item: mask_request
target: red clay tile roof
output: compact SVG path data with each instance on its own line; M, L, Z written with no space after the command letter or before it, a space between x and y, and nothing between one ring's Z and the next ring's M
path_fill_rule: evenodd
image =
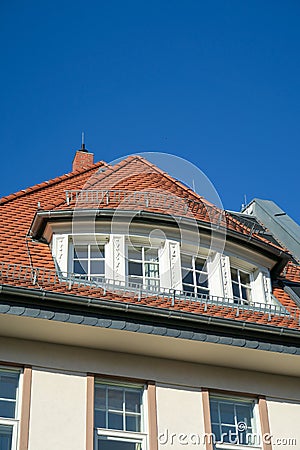
M53 260L49 246L43 243L33 241L28 235L31 224L38 209L45 210L59 210L70 209L73 205L67 205L65 190L100 189L151 191L156 190L160 192L173 194L178 197L204 204L207 210L195 211L190 208L188 212L197 219L211 221L207 211L210 207L214 207L202 197L152 164L140 157L128 157L112 168L102 161L80 171L73 172L0 199L0 253L1 261L14 264L51 269L55 269ZM205 310L203 305L192 302L177 301L172 308L170 301L155 297L140 300L138 304L146 304L152 306L177 309L181 311L188 311L200 314L216 315L221 317L275 325L299 328L299 322L294 318L272 316L271 321L268 314L250 311L242 311L238 316L235 309L222 306L209 306ZM59 292L95 297L104 296L102 289L90 289L86 287L76 285L71 287L71 292L62 284L43 287L43 289ZM251 231L244 225L227 214L226 219L227 226L240 233L249 235ZM40 288L27 281L17 281L2 274L1 283L6 284L34 288ZM285 292L278 289L273 292L287 309L292 309L294 305ZM130 296L120 296L110 293L106 293L106 298L117 301L137 303L137 299ZM258 235L257 238L273 246L268 240ZM102 167L106 170L98 172Z
M300 265L297 265L292 262L289 262L286 266L282 275L286 280L293 282L300 283Z
M133 192L147 192L157 194L166 194L171 195L182 201L179 205L181 210L186 206L187 210L184 214L178 214L178 204L173 207L168 205L167 213L175 216L182 215L193 219L200 220L209 224L218 224L223 226L227 229L256 239L280 250L286 251L280 246L275 244L259 234L252 231L251 228L240 222L229 213L225 212L208 201L203 197L196 193L185 185L140 156L130 156L117 164L108 168L102 172L95 172L87 181L83 189L92 190L121 190ZM75 207L82 208L112 208L121 207L121 209L131 209L132 205L128 204L121 197L121 201L110 198L109 202L86 202L85 200L77 203L74 201L69 204L64 200L59 199L52 210L68 210ZM146 210L153 212L166 213L166 209L164 199L160 202L155 199L155 204L150 205Z
M191 300L187 301L176 299L174 306L170 298L158 296L151 296L139 298L125 291L123 295L104 290L101 288L92 288L77 284L70 284L67 282L62 282L53 284L53 279L49 281L47 276L41 276L45 281L41 284L33 284L33 282L28 280L17 280L10 277L15 269L9 268L6 272L2 270L2 277L0 274L0 283L6 285L21 287L31 289L42 289L45 291L60 293L70 294L83 297L103 299L119 302L172 310L217 317L227 319L231 319L244 322L250 322L265 325L283 327L300 330L299 317L300 310L293 308L289 302L287 294L277 289L276 293L280 299L284 295L284 302L291 314L281 315L283 316L266 313L262 311L256 311L239 309L235 307L223 305L207 304ZM19 272L16 270L15 274L20 275L24 275L24 269Z

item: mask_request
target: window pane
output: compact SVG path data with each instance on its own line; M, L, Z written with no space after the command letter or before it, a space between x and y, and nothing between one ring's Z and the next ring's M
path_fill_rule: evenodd
M19 378L19 373L17 372L1 372L0 370L0 398L3 398L16 399L16 394Z
M253 409L253 405L237 405L236 408L237 418L237 422L243 422L248 426L246 427L251 427L251 421L253 417L253 413L252 415Z
M108 412L108 428L111 429L123 430L123 415L121 414Z
M237 269L231 268L231 279L234 281L238 281L238 273Z
M101 437L98 441L98 445L97 450L144 450L142 447L141 443L133 442L135 441L129 442L123 441L109 440L109 437Z
M224 424L233 424L235 423L234 418L234 405L231 403L226 403L220 402L220 413L221 423Z
M193 285L183 284L183 290L187 292L194 292L194 287Z
M130 247L128 250L128 259L137 260L142 260L142 252L141 248L136 248Z
M105 270L104 267L104 262L103 260L101 261L91 261L90 266L90 273L93 274L104 275Z
M158 250L156 249L149 249L145 248L144 253L144 257L146 262L147 261L158 262Z
M142 264L143 263L138 263L129 261L128 269L129 273L129 275L134 275L141 276L143 275Z
M246 288L243 286L241 286L242 298L248 301L252 300L251 299L251 292L250 288Z
M241 298L240 297L239 285L237 283L233 282L232 285L233 292L233 296L237 298Z
M210 403L211 423L219 423L218 408L218 403L215 401L211 400Z
M208 282L207 275L201 274L196 273L196 278L197 286L199 286L208 287Z
M195 270L202 271L203 271L205 263L205 260L203 259L198 259L198 257L195 261Z
M212 432L216 442L220 441L221 437L221 434L220 427L221 426L217 425L212 424Z
M192 271L188 272L187 273L184 269L183 274L183 283L188 284L189 284L193 285L194 283L193 277L193 273Z
M133 412L140 413L141 411L141 396L140 392L129 391L125 391L125 410L128 412Z
M181 263L182 267L184 267L190 269L192 268L192 257L190 256L185 255L181 255Z
M106 412L104 411L95 410L94 419L94 426L97 428L107 428L106 419ZM0 449L1 450L1 447Z
M12 446L12 436L13 428L12 426L8 426L0 425L0 450L11 450Z
M222 424L221 429L222 434L221 438L224 443L227 442L234 444L234 443L238 443L238 435L236 431L236 427L234 426L223 426Z
M90 258L94 259L97 258L104 258L104 245L99 246L95 245L91 245L90 250Z
M241 271L240 272L240 280L242 284L250 285L250 275Z
M87 274L88 272L88 262L83 260L84 261L74 261L74 273L79 274Z
M88 258L88 249L87 245L83 245L85 246L76 246L74 249L74 258L80 259L83 258Z
M123 411L123 390L109 389L108 392L108 406L109 410L112 410Z
M140 420L140 416L132 416L126 415L126 430L128 431L137 432L141 431Z
M154 264L146 263L145 266L145 276L147 277L158 278L159 276L159 268L158 264Z
M95 392L95 408L102 409L106 409L106 391L105 387L99 386L96 385Z
M7 418L14 418L15 416L15 404L14 400L13 402L10 401L0 400L0 417ZM1 446L0 449L1 450Z

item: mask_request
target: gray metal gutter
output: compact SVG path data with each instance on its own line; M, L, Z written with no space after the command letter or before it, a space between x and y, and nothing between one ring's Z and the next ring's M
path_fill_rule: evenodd
M175 311L162 308L120 302L113 300L107 300L104 298L98 299L72 295L70 294L61 294L48 291L17 287L2 284L0 287L0 295L17 295L21 297L32 298L52 301L68 305L71 304L80 306L93 307L106 311L113 312L132 313L158 318L164 318L169 320L174 319L178 319L185 323L203 324L212 326L214 325L227 328L230 328L242 331L252 331L258 333L265 333L273 335L291 337L300 339L300 331L283 327L277 327L270 325L269 326L243 321L185 312ZM43 306L42 302L39 306Z

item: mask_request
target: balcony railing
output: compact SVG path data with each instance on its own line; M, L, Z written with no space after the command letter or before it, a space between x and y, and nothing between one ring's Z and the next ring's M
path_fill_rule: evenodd
M2 262L0 264L0 283L52 291L61 291L62 287L64 293L68 293L75 287L79 288L84 287L94 290L101 289L98 296L105 297L108 293L112 293L120 297L131 297L138 301L144 300L147 304L147 300L151 301L156 298L161 300L162 303L167 302L174 306L180 302L200 305L206 313L209 307L214 306L231 309L237 318L244 311L254 312L268 315L268 321L271 321L272 317L277 316L293 320L297 320L300 326L299 308L289 308L289 311L280 304L261 303L257 302L246 303L241 300L235 303L232 299L204 294L197 294L170 289L143 286L137 283L132 283L124 281L108 279L103 277L95 277L89 280L86 276L70 273L60 273L54 270L43 268L33 268L29 266L19 265ZM85 292L76 292L82 296L90 295Z

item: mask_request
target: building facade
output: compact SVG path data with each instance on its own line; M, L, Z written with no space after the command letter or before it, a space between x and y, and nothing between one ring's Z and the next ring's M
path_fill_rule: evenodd
M240 450L251 449L297 449L300 445L299 421L300 417L300 319L297 292L300 285L299 260L255 217L245 213L223 211L143 158L134 155L111 167L104 162L93 163L93 154L83 148L76 153L70 173L1 199L0 344L0 450L163 450L187 448Z

